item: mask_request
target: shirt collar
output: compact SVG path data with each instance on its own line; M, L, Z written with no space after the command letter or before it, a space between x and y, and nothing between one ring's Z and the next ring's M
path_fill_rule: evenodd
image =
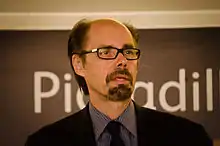
M137 136L136 125L136 118L134 104L135 103L131 102L130 103L123 113L115 120L119 122L124 126L124 127L136 137Z
M99 111L90 103L89 104L89 110L90 114L93 124L94 131L95 133L95 137L97 141L98 139L104 130L107 125L111 120L110 118ZM114 121L116 121L120 122L124 127L136 137L137 136L136 125L136 117L135 113L134 104L135 103L131 102L130 103L123 113Z

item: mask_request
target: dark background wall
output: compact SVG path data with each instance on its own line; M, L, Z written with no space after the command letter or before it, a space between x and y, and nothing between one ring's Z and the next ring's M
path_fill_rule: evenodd
M57 31L0 31L0 35L1 83L1 90L0 107L1 121L0 134L1 138L0 143L1 146L23 146L27 136L44 125L48 124L75 112L80 109L79 104L75 98L81 99L86 102L88 97L81 98L77 93L78 88L73 75L71 69L67 55L67 41L69 31ZM163 29L139 30L141 39L139 47L142 51L141 62L139 70L139 75L137 81L140 86L141 82L144 86L140 87L135 90L134 98L138 104L145 106L147 103L154 106L158 110L168 112L180 116L188 118L203 125L212 138L216 141L220 139L220 131L219 127L220 117L220 51L220 28L192 28L190 29ZM186 105L174 111L170 111L162 105L166 104L160 101L161 95L159 94L164 86L172 81L178 83L180 78L184 79L185 86L185 98L178 88L173 87L169 88L166 93L167 102L171 108L179 105L181 98L186 100ZM37 91L48 92L59 84L60 85L56 93L49 95L52 97L40 99L41 106L36 102ZM199 108L197 112L194 108L193 99L195 98L193 84L199 83ZM40 86L36 86L38 81L36 73L49 73L49 77L43 77ZM211 78L207 74L207 69L212 70L212 84L207 84L207 78ZM209 92L213 91L213 98L207 98L207 88ZM145 89L149 83L153 84L153 90ZM213 102L211 111L207 109L207 103ZM181 69L185 71L185 76L178 74ZM197 78L191 74L200 74ZM72 86L70 91L66 85ZM67 98L71 93L71 101ZM66 112L69 106L70 111ZM65 106L65 100L67 100L67 104Z

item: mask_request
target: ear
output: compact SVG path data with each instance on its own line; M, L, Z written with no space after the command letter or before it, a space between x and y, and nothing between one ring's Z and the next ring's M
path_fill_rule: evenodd
M72 57L72 65L77 75L79 75L83 77L85 76L84 68L82 60L77 54L74 54Z

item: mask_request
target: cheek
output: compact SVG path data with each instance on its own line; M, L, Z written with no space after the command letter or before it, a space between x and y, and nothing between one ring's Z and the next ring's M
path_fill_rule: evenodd
M91 80L92 80L97 83L103 83L101 84L105 83L105 80L108 73L108 67L107 63L100 61L96 61L95 63L91 63L87 64L87 77Z
M129 69L132 75L134 80L136 80L136 78L138 70L138 66L137 62L132 62L130 65L130 69Z
M97 70L97 71L100 76L101 79L102 77L103 82L106 83L106 78L108 74L109 74L111 70L110 69L110 63L102 62L100 62L98 67Z
M130 61L128 65L129 67L132 71L133 72L137 72L138 64L138 62L136 61L131 61L131 63Z

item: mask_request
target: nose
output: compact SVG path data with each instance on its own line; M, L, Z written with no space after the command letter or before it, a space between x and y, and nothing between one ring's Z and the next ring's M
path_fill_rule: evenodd
M127 66L127 60L122 53L119 53L117 57L117 66L115 67L122 69L126 68Z

